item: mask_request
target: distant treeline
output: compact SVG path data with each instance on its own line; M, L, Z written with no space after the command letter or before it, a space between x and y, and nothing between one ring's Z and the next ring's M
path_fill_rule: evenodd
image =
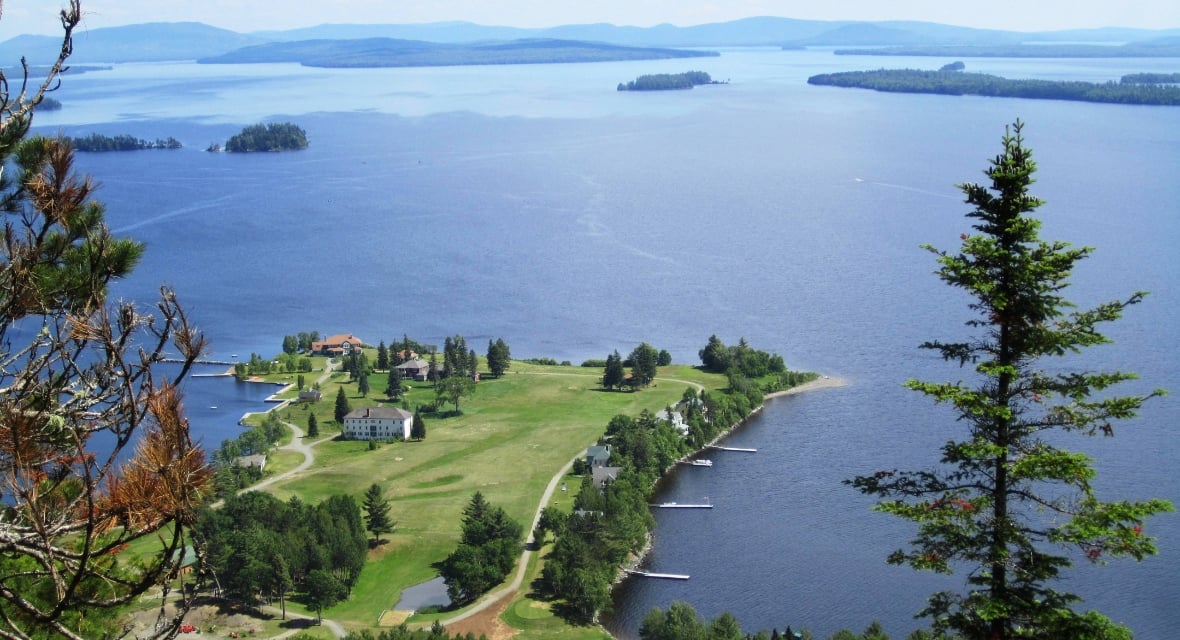
M929 71L908 69L892 70L874 70L815 75L808 79L808 84L873 89L878 91L916 93L1065 100L1107 103L1180 106L1180 87L1151 84L1121 83L1094 83L1077 81L1013 80L987 74L944 71Z
M174 138L170 137L153 141L139 139L129 135L108 136L95 133L85 137L72 137L68 139L76 151L89 152L127 151L151 149L178 149L182 147L181 143Z
M713 84L713 81L708 73L701 71L691 71L677 74L661 74L643 75L632 81L625 83L620 83L617 87L617 91L648 91L669 90L690 89L698 85Z
M1121 76L1120 82L1126 84L1176 84L1180 83L1180 73L1162 74L1164 73L1139 73Z
M1000 45L923 45L838 49L833 52L837 55L911 56L930 56L956 58L1114 58L1141 57L1145 58L1180 57L1180 45L1170 38L1163 38L1156 41L1130 43L1118 46L1095 44L1022 44Z
M293 123L268 123L248 126L239 133L230 138L226 143L225 150L229 152L257 152L299 150L307 148L309 143L304 130Z

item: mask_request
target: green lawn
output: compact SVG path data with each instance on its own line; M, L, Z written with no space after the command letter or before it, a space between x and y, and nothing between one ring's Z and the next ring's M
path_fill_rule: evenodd
M386 443L371 451L365 442L326 441L316 447L317 462L308 472L267 489L283 501L294 495L313 503L343 492L360 499L372 483L380 484L391 501L391 515L397 523L396 531L374 552L350 598L324 614L354 629L371 628L382 611L394 605L402 589L435 577L434 564L452 552L458 537L462 510L476 490L528 528L539 499L552 474L601 436L609 419L617 414L638 415L642 409L657 411L678 401L691 382L715 389L725 385L725 378L684 366L663 367L655 384L640 392L602 392L598 387L601 370L566 366L537 366L515 361L502 379L483 378L473 397L463 399L461 416L424 415L428 435L422 442ZM297 406L284 409L281 414L302 427L314 410L324 436L335 427L332 416L337 389L343 384L353 408L377 404L387 381L382 373L370 377L370 397L361 398L342 373L322 385L323 400L310 407ZM531 637L601 638L601 630L568 628L543 605L523 597L509 607L504 618ZM414 383L407 397L411 407L434 401L433 391L428 383ZM276 469L292 468L299 461L280 454L272 463ZM559 492L553 499L560 508L571 497Z

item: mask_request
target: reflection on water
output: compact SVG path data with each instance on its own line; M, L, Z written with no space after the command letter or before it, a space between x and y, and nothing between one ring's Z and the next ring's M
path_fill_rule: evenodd
M444 579L440 576L426 582L405 589L402 594L394 609L400 611L414 611L429 606L435 606L446 607L450 605L450 600L447 594Z

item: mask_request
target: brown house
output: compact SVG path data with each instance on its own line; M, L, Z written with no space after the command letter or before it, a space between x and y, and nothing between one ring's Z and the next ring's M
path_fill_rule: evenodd
M359 338L351 334L337 334L328 337L321 341L316 341L312 343L311 350L313 354L332 356L345 356L350 354L353 350L360 349L364 342Z

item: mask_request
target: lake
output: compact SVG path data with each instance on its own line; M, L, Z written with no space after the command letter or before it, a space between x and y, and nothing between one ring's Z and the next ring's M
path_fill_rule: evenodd
M372 343L410 337L431 344L460 333L475 347L502 336L517 358L545 356L576 363L648 342L689 364L711 334L782 354L790 367L842 376L850 386L777 400L730 440L759 452L714 454L714 467L679 469L660 486L660 500L711 498L714 510L659 512L652 568L694 576L688 581L629 581L618 591L609 629L630 639L647 609L684 599L709 618L729 609L747 630L806 626L819 636L879 619L896 638L921 625L910 618L931 592L963 582L885 565L884 557L914 534L903 522L869 511L871 503L840 481L875 469L932 465L954 417L900 386L909 377L954 381L965 374L915 347L924 340L963 336L967 300L932 276L937 264L921 243L952 249L970 228L956 183L980 180L1007 124L1020 117L1040 168L1033 192L1045 200L1043 236L1098 248L1077 271L1068 295L1083 307L1145 289L1153 293L1107 331L1116 342L1069 360L1067 366L1121 368L1142 374L1125 390L1180 389L1179 322L1180 109L1004 99L888 94L805 85L812 73L900 66L935 68L948 60L863 58L812 51L738 49L712 59L567 65L360 70L305 69L294 65L205 66L188 63L127 65L67 78L57 96L66 108L37 116L38 130L178 138L184 150L79 155L77 165L98 177L111 228L148 243L143 265L113 292L148 304L162 282L175 287L191 316L209 334L215 358L276 353L286 334L351 332ZM1144 562L1079 567L1068 579L1087 604L1131 626L1138 638L1168 638L1180 624L1180 521L1172 514L1150 520L1147 533L1160 536L1161 554ZM1180 499L1175 398L1165 396L1110 438L1068 443L1097 455L1102 497ZM1131 72L1174 71L1174 60L1012 60L967 61L968 69L1018 77L1106 81ZM293 121L306 129L312 146L303 152L267 155L212 154L203 149L262 119ZM209 447L234 433L240 413L221 398L260 391L220 380L187 388L189 411ZM614 86L643 74L701 69L730 84L679 92L618 93Z

